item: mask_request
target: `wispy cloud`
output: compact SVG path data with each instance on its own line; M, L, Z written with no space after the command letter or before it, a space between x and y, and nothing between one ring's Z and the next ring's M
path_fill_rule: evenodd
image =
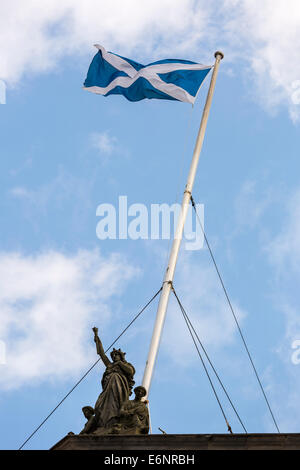
M271 263L282 270L289 270L286 272L291 273L291 268L294 274L300 275L300 189L294 192L289 198L285 209L284 222L281 229L269 242L265 247Z
M31 191L24 187L20 186L18 186L11 188L9 191L9 195L10 195L17 198L24 199L31 199L32 197L32 191Z
M109 156L118 149L117 144L117 138L113 136L107 131L102 131L104 132L96 132L92 133L90 137L91 143L92 146L100 152L100 154L104 155L105 156Z
M10 389L47 380L62 379L75 376L85 367L93 361L94 352L87 346L90 342L87 335L91 335L91 328L101 322L102 328L108 323L111 313L110 300L121 293L128 282L140 272L123 257L117 254L105 257L98 251L81 250L73 255L68 255L55 251L50 251L29 256L19 253L0 253L0 339L6 343L6 364L1 366L0 388Z
M257 193L258 189L257 181L251 180L247 180L243 184L239 193L236 199L235 206L236 212L237 226L241 228L242 227L252 228L257 225L263 215L268 207L273 202L274 198L270 192L270 188L262 195Z
M287 197L278 218L281 222L263 246L265 254L272 268L271 286L273 290L269 292L269 297L272 301L274 313L278 312L278 318L282 323L282 332L274 349L281 364L280 380L275 378L276 371L269 378L270 386L272 387L278 414L281 424L281 429L291 432L297 432L300 415L297 396L300 387L299 372L300 365L292 362L292 354L294 353L293 344L295 340L300 340L300 297L299 292L300 270L300 190L299 187Z
M249 76L255 83L255 87L252 91L259 103L273 113L283 103L288 107L291 119L297 121L300 116L299 104L295 98L295 94L300 92L295 90L295 85L300 77L300 66L297 58L300 41L299 29L300 21L300 6L298 0L291 0L288 4L283 0L274 1L268 0L261 2L257 0L245 0L237 2L236 0L227 0L223 6L226 13L226 22L224 26L224 33L231 51L239 62L245 66Z
M63 167L59 167L55 177L34 187L29 187L20 185L11 187L6 194L11 198L13 198L25 204L31 209L33 214L37 212L46 214L47 210L55 208L62 209L62 201L67 202L72 202L73 206L75 201L79 202L81 204L89 204L89 191L94 183L94 178L93 174L90 178L76 176L76 175L67 171Z
M210 266L205 262L197 260L188 254L183 257L178 268L178 273L176 279L175 288L182 303L202 341L210 350L215 352L220 350L234 341L237 333L237 328L229 308L215 271L212 265ZM173 360L182 366L189 366L197 357L194 350L194 346L177 303L174 298L171 302L166 325L166 332L164 336L164 348ZM232 300L236 315L241 323L246 315L246 311L239 305L237 300Z

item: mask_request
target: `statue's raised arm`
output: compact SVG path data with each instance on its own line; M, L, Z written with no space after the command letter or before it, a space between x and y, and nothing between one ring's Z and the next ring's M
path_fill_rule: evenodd
M97 353L101 358L105 366L107 367L111 362L106 355L101 341L98 335L98 328L94 327L93 328L94 336L94 340L96 344L96 347Z

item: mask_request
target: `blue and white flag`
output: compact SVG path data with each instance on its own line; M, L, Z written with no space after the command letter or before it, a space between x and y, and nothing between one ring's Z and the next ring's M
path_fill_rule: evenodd
M162 60L145 65L140 64L134 61L106 51L101 45L94 45L98 48L98 52L94 57L88 71L87 77L84 83L84 88L91 92L107 96L111 94L120 94L126 97L130 101L138 101L146 98L150 99L154 98L161 99L175 100L194 104L197 93L202 83L212 67L185 60L170 59Z

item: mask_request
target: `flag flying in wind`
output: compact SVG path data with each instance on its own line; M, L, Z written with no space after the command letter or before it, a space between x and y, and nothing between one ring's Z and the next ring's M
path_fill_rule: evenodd
M146 98L150 99L154 98L180 101L194 104L197 93L202 83L212 67L185 60L171 59L162 60L145 65L140 64L134 61L106 51L102 46L96 45L98 52L94 57L90 65L86 79L84 83L84 88L92 92L106 96L113 94L121 94L131 101L138 101Z

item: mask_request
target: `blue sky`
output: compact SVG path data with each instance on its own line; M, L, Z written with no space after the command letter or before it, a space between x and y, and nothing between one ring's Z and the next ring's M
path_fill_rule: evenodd
M140 203L145 205L180 202L209 81L204 84L193 109L186 103L152 100L130 103L120 96L102 97L81 90L94 51L93 43L142 63L175 57L213 64L215 49L224 51L194 189L194 201L204 204L206 232L281 432L299 432L299 362L296 346L300 336L299 304L300 252L299 108L300 70L298 59L300 9L296 1L291 1L288 12L284 1L241 1L207 2L157 0L146 6L137 1L87 2L45 1L41 9L31 0L25 3L16 0L2 8L0 41L1 46L0 77L6 88L6 104L0 104L1 139L0 340L5 349L0 366L1 449L17 449L97 359L91 327L97 325L103 344L107 347L160 287L167 259L169 240L98 240L96 208L104 202L118 207L118 196L128 196L128 205ZM249 432L276 432L239 336L207 249L188 251L182 247L173 284ZM226 426L176 304L171 298L149 399L153 434L160 427L169 433L226 433ZM84 424L81 406L94 404L101 390L102 366L98 365L27 444L26 449L48 449L70 431L79 432ZM135 383L141 383L157 307L157 300L117 343L136 368ZM221 391L217 388L233 432L243 431Z

